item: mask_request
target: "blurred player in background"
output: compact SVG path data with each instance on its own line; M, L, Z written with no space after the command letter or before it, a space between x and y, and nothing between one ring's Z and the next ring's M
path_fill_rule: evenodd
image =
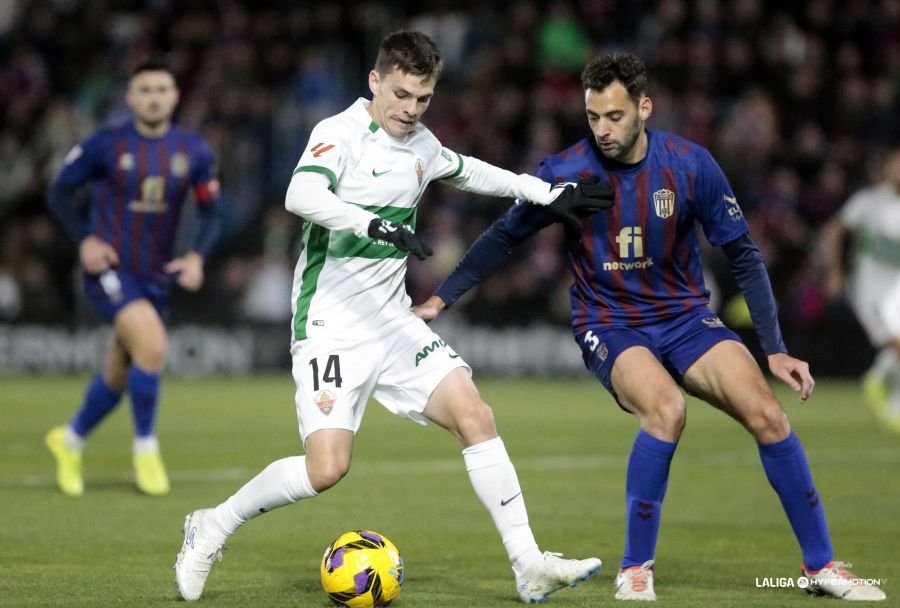
M79 410L67 425L51 429L45 440L57 463L57 480L62 491L71 496L83 495L82 450L89 433L115 408L126 389L130 397L134 423L133 458L137 487L144 493L155 496L168 494L170 485L160 454L155 427L167 342L165 324L172 282L191 292L200 289L204 279L203 265L217 235L218 182L215 177L212 153L201 137L171 124L179 96L173 73L162 60L153 59L135 67L129 82L125 101L133 113L133 122L98 131L68 153L61 172L48 191L48 206L78 245L85 294L104 320L112 324L113 330L101 372L90 382ZM173 258L177 227L188 192L194 192L198 211L198 227L191 251ZM90 204L86 215L77 203L79 190L91 183Z
M809 591L852 599L884 599L881 589L856 583L846 563L834 561L824 513L801 445L754 359L735 333L726 327L709 308L695 226L698 221L710 243L723 248L746 300L771 371L807 400L815 386L806 363L788 355L781 336L776 307L766 269L726 177L707 150L678 136L644 128L652 112L644 63L632 54L612 54L591 61L582 74L588 122L592 135L542 162L536 176L553 183L590 180L611 184L616 193L615 206L566 228L566 246L575 281L571 289L573 331L585 363L624 410L637 416L641 427L629 458L626 487L626 543L614 595L621 600L654 600L653 567L661 513L672 458L685 424L685 398L678 385L739 421L755 438L766 475L779 497L801 547L804 573L812 579ZM424 304L413 309L422 319L431 320L510 256L514 246L557 219L544 208L517 203L476 241L453 273Z
M185 517L184 542L175 564L177 586L184 600L200 599L208 574L227 537L250 519L268 511L319 494L339 482L349 471L354 437L371 395L393 413L423 424L433 422L451 432L462 443L464 463L476 493L492 517L511 561L520 598L526 602L543 601L548 594L586 578L600 569L600 559L570 560L539 550L531 530L517 474L498 434L490 407L478 395L468 364L412 313L404 282L408 252L424 260L431 252L413 232L418 202L431 181L441 180L463 190L486 195L516 197L542 205L553 203L555 211L580 202L585 192L582 188L551 189L551 185L530 175L517 175L447 149L420 122L432 99L442 63L434 43L421 33L402 31L385 37L368 80L373 100L359 99L343 112L316 125L288 187L285 207L306 220L303 237L304 248L295 270L291 352L300 432L306 454L275 461L217 508L196 510ZM611 204L609 193L597 205Z
M835 298L847 295L872 344L879 350L874 362L864 379L864 393L882 422L895 431L900 432L900 147L888 153L884 163L882 182L860 190L851 196L839 213L824 226L821 233L827 271L826 288L829 296ZM849 235L854 241L851 278L848 286L844 271L844 247Z

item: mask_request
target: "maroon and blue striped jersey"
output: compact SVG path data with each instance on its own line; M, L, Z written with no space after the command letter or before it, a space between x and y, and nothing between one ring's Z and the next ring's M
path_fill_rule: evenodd
M708 304L709 293L704 284L702 261L696 227L698 222L712 246L723 246L748 233L748 226L725 176L707 150L674 134L648 130L648 154L636 165L624 165L604 158L590 136L557 154L545 158L535 174L550 183L593 182L610 185L615 191L615 206L583 218L584 232L566 234L566 250L575 280L570 290L573 330L576 335L595 325L639 325L664 319ZM453 273L435 293L449 305L502 262L518 243L559 219L544 207L521 203L513 206L478 240ZM770 288L766 285L750 289L760 293L774 312Z
M648 130L648 150L644 160L634 165L624 165L604 158L596 148L593 138L586 138L569 148L544 160L536 175L552 183L587 181L609 184L616 192L615 205L607 212L598 212L584 219L585 229L579 238L568 238L566 247L575 279L570 293L573 316L573 330L577 332L593 324L615 324L636 325L669 317L708 304L709 293L704 284L702 260L696 229L698 222L711 245L721 246L749 231L732 190L723 172L707 150L674 134Z
M178 225L188 193L193 190L201 226L193 249L206 256L214 241L214 231L202 229L211 223L219 197L219 185L215 175L213 154L200 135L172 126L165 135L157 138L143 136L131 122L119 126L99 130L70 152L60 173L48 192L49 206L61 220L68 233L77 241L91 234L114 246L120 258L118 270L156 281L168 281L163 266L173 258ZM77 190L91 183L89 214L86 218L74 211L74 196Z

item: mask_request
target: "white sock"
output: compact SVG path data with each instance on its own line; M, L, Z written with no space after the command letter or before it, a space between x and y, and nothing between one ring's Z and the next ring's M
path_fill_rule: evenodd
M159 443L157 438L154 434L149 436L143 437L135 436L133 440L133 452L135 455L142 454L159 452Z
M898 353L890 346L885 346L878 352L870 369L870 373L874 374L878 378L882 380L887 380L890 373L892 375L898 364Z
M465 448L462 453L472 485L478 497L488 510L500 535L514 569L517 573L521 573L527 564L542 558L529 524L526 507L515 469L510 460L501 438L497 437L490 440Z
M280 459L272 463L224 502L215 508L216 519L226 536L232 534L241 525L262 513L317 495L309 480L304 455Z
M83 451L85 443L85 438L75 432L69 424L65 425L64 438L64 443L68 449Z

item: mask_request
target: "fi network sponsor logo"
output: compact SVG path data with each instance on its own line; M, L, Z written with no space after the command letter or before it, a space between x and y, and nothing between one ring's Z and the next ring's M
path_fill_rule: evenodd
M611 261L603 263L603 270L614 271L638 269L645 269L653 266L653 259L649 257L645 258L642 228L635 226L622 227L615 239L618 246L618 253L621 261ZM634 261L625 261L630 258Z

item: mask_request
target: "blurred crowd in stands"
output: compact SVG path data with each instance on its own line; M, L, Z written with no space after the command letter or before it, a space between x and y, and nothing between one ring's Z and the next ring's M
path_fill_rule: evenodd
M122 98L130 66L154 52L165 52L175 68L182 93L178 122L205 135L217 157L226 206L224 235L208 268L208 282L201 294L174 306L175 320L230 323L286 320L300 221L283 210L283 194L313 125L369 93L365 80L381 37L394 29L411 28L429 33L442 51L446 69L424 122L447 147L518 172L532 172L544 156L560 150L588 134L579 77L585 61L596 53L622 49L637 52L651 68L652 128L675 131L711 150L729 178L768 263L787 329L825 325L838 308L824 297L816 245L817 228L839 208L852 191L876 178L883 150L900 142L900 5L896 0L587 0L564 2L391 1L331 2L229 0L3 0L0 11L0 322L79 323L92 318L78 300L75 248L46 213L43 192L70 148L99 125L127 119ZM568 276L561 257L561 232L553 227L532 240L506 269L457 306L474 323L525 324L537 319L566 324ZM410 262L409 289L416 302L427 297L472 242L511 201L472 196L435 184L420 207L419 226L437 253L426 263ZM733 323L742 316L726 305L736 290L713 251L709 259L710 284Z

